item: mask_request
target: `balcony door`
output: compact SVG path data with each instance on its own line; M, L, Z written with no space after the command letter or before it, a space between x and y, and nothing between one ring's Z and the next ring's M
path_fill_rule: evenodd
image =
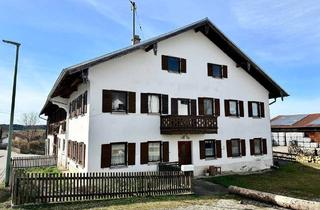
M196 115L196 100L194 99L173 98L172 98L171 101L171 114L174 115L185 116L192 115Z
M190 109L189 104L189 100L187 99L179 99L178 102L178 115L189 115L190 111L189 111Z
M192 164L192 160L191 145L191 141L178 141L178 152L179 164L181 165L185 165Z

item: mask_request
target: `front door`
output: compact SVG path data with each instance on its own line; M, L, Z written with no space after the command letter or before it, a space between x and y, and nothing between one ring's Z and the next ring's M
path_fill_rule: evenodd
M191 150L191 141L179 141L178 144L178 150L179 164L181 165L185 165L192 164Z

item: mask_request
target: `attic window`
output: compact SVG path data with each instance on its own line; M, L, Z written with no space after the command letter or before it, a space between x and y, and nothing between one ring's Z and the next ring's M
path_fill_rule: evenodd
M169 72L178 73L186 73L186 59L177 57L162 55L162 70L165 70Z
M209 63L207 65L208 75L209 77L218 78L227 78L228 76L227 67L226 65L222 65Z

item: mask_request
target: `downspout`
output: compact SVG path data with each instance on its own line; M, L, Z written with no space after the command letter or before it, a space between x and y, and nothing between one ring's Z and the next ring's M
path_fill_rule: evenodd
M270 105L274 104L276 102L277 98L275 98L273 99L275 100L268 104Z

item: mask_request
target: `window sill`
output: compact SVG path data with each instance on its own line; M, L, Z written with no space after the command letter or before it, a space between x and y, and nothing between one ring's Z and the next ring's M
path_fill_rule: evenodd
M262 117L257 116L253 116L249 118L256 119L262 119Z
M129 113L125 111L112 111L111 114L121 114L125 115Z
M155 116L160 116L162 114L158 113L148 113L148 115Z
M152 162L148 162L148 165L156 165L162 162L160 161L154 161Z
M206 157L205 160L208 161L213 160L217 160L217 158L215 157Z
M128 168L128 165L114 165L109 167L111 168L109 169L115 169Z

